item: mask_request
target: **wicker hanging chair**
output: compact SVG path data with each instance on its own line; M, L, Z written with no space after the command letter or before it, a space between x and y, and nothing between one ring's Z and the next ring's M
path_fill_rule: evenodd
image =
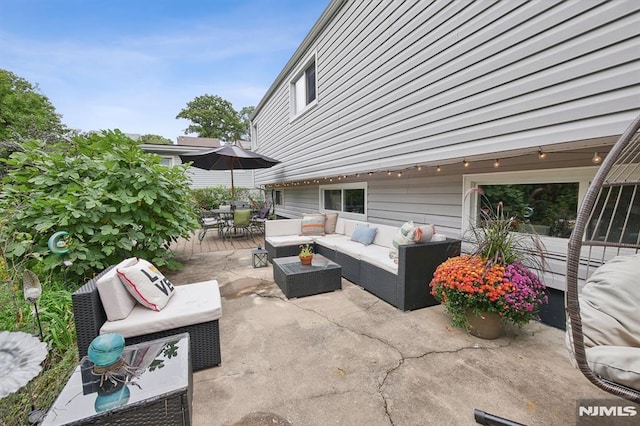
M579 210L574 229L568 244L566 285L566 309L568 316L567 339L569 348L578 367L584 376L601 389L631 401L640 402L640 389L636 389L597 372L594 366L592 339L585 334L599 325L589 315L589 309L600 309L600 300L590 304L586 298L593 286L598 284L596 277L605 278L619 276L616 261L628 259L638 265L640 260L631 256L637 255L640 247L640 116L638 116L614 145L604 160L590 185ZM619 324L623 327L632 322L630 337L640 343L640 337L633 331L640 320L640 312L632 306L640 306L640 278L636 275L634 279L623 282L625 294L633 297L618 298L615 302L624 308L618 310L629 322L617 321L614 310L611 324ZM598 348L611 350L615 354L630 350L636 359L640 359L640 346L635 343L619 349L619 345ZM604 294L617 291L613 280L597 290ZM620 336L617 330L596 330L599 336ZM610 268L608 273L605 267Z

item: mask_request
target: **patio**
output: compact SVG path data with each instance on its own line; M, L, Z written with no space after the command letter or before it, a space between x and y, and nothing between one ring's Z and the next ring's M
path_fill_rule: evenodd
M287 300L273 281L272 267L253 269L250 250L263 243L263 239L223 241L209 234L201 244L195 238L173 245L185 269L167 275L176 285L216 278L220 284L223 314L220 321L222 366L194 373L193 423L197 425L321 425L332 424L359 425L476 424L473 417L474 408L529 425L572 425L576 419L576 401L585 398L613 399L611 395L597 389L570 365L564 343L564 332L538 323L532 323L520 330L508 330L507 335L496 340L482 340L450 327L448 315L441 306L404 313L343 279L341 291L297 299Z

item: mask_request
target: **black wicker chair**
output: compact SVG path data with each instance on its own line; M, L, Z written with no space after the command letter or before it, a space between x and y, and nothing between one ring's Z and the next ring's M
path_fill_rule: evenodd
M193 371L195 371L220 365L221 359L219 326L219 320L207 322L171 329L144 335L126 338L125 343L129 345L187 332L190 336L190 347ZM72 294L72 300L75 324L77 335L77 342L79 358L87 355L88 348L92 340L99 335L101 326L108 320L96 286L96 281L114 266L111 266L89 281Z
M640 115L632 123L607 155L590 185L580 208L574 229L568 243L567 274L566 309L570 325L568 332L572 341L571 346L577 366L585 377L598 387L610 393L635 402L640 402L640 391L606 379L598 375L590 368L586 354L584 327L580 303L581 285L598 267L617 255L637 254L640 248ZM640 299L640 288L636 284L635 293ZM639 303L628 300L628 304Z

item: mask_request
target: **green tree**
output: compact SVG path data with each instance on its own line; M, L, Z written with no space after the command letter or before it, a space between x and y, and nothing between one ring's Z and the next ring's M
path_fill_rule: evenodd
M81 285L83 279L125 258L135 256L146 259L158 266L176 268L180 266L171 256L168 245L180 237L190 237L197 224L195 212L190 201L189 179L186 174L186 165L168 168L160 165L160 156L144 153L136 142L118 131L106 131L101 133L74 137L70 142L47 144L37 140L24 142L25 150L13 153L9 159L1 160L9 166L0 191L0 216L10 211L15 219L6 225L8 234L28 233L33 241L33 253L42 255L43 259L39 266L50 272L61 272L63 257L51 254L47 246L48 238L57 231L69 231L70 251L62 256L74 264L66 269L67 277Z
M250 118L256 108L253 106L247 106L249 107L244 107L240 110L239 115L239 120L242 128L241 132L241 139L246 140L251 140L250 134L251 136L250 129Z
M146 134L141 136L138 140L139 143L148 144L156 144L171 145L174 143L171 140L162 136L153 134Z
M28 139L38 139L48 142L58 139L69 130L61 123L61 115L57 113L54 107L46 96L40 93L38 86L31 83L9 71L0 68L0 142L7 143Z
M205 95L196 97L193 101L188 102L186 108L182 109L176 117L186 119L192 122L185 130L185 134L195 133L200 137L217 138L223 141L233 142L240 139L243 134L246 133L241 122L240 114L235 110L230 102L218 96L206 94Z

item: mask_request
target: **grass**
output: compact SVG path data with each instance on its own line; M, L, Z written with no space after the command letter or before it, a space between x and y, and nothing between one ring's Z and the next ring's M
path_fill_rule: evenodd
M71 291L65 288L64 284L52 284L44 284L42 296L38 304L44 339L49 349L48 356L42 364L43 370L28 385L0 400L0 425L29 425L28 418L33 406L46 412L61 391L78 361L71 301ZM33 320L31 305L24 301L20 293L14 293L15 289L5 282L0 287L0 330L19 331L37 334L37 326Z

